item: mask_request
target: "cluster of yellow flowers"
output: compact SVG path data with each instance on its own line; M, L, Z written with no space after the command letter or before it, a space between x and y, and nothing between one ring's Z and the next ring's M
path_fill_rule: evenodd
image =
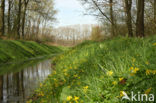
M131 72L131 76L132 76L137 73L140 69L136 67L130 67L130 69L129 69Z
M113 85L117 85L119 83L117 81L113 81L112 83ZM125 79L122 77L120 79L119 77L119 82L120 82Z
M75 96L74 97L70 96L68 96L67 99L67 101L72 101L72 100L76 102L77 103L78 103L79 97Z
M117 85L117 81L113 81L112 83L113 85Z
M113 71L107 71L107 74L108 76L112 76L113 75Z
M147 69L146 71L146 75L150 75L151 74L155 75L156 74L156 70L151 70Z
M83 87L83 91L86 93L88 90L88 86L84 86L86 87Z

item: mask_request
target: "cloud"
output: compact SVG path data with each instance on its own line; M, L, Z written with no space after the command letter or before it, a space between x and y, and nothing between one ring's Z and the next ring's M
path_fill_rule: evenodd
M83 8L78 0L55 0L55 2L57 6L57 8L65 8L68 9L66 8L71 9L82 9Z
M96 22L94 18L95 17L89 16L84 16L83 14L85 10L81 4L80 1L76 0L55 0L55 6L58 11L58 13L56 17L57 17L59 24L57 26L73 25L78 24L95 24Z

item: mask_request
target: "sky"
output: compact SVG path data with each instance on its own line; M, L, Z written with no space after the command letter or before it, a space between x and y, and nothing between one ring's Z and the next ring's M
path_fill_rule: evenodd
M58 22L56 26L55 24L56 27L65 26L71 25L82 24L96 24L97 22L93 16L84 15L85 11L84 7L81 5L80 1L76 0L55 0L55 10L56 8L58 12L56 16Z

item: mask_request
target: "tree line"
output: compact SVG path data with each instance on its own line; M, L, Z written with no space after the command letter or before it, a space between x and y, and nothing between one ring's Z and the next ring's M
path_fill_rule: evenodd
M98 19L103 25L107 25L107 28L104 29L111 29L109 30L112 36L114 36L122 33L124 28L126 27L126 32L123 34L128 33L128 36L133 37L133 36L142 37L149 34L156 33L155 29L156 25L156 0L80 0L87 10L87 15L92 15L98 18ZM122 27L122 31L121 29Z
M44 34L48 32L50 30L47 28L51 28L52 23L57 19L55 19L55 15L57 12L54 8L54 4L53 0L1 0L0 3L1 3L0 8L0 34L1 36L5 36L17 38L25 38L28 36L36 36L40 34Z

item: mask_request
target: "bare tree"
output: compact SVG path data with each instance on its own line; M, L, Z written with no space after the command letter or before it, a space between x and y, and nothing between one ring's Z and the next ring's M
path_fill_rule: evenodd
M1 30L1 35L4 35L5 31L5 0L1 0L1 19L2 23Z
M21 14L22 4L22 0L19 0L18 5L18 10L17 23L17 35L19 39L20 37L20 28L21 24L20 26L21 18Z
M131 9L132 7L132 0L125 0L125 7L126 11L125 9L126 15L126 21L128 30L128 34L131 38L133 36L132 23Z
M110 13L111 25L111 33L114 37L115 35L115 26L114 19L113 6L113 0L109 0L110 9Z
M26 13L28 5L28 4L30 0L24 0L24 8L22 21L22 35L24 39L25 29L25 23Z
M144 10L145 0L138 0L138 1L137 5L138 3L137 8L137 15L136 28L136 36L140 37L144 37L145 36L144 31Z
M154 19L156 23L156 0L154 0Z
M13 1L12 0L8 0L8 20L7 18L8 26L8 35L10 35L11 27L11 22L10 24L11 18L11 10L13 3Z
M110 31L113 36L115 35L115 33L116 29L115 31L116 25L115 20L113 7L115 3L114 0L101 0L103 1L95 0L81 0L83 4L88 4L89 6L87 7L90 7L86 10L91 11L91 14L89 14L97 17L97 18L104 22L106 22L106 21L110 23L111 25L111 29ZM109 12L108 14L107 9L109 7ZM106 6L106 10L104 9Z

